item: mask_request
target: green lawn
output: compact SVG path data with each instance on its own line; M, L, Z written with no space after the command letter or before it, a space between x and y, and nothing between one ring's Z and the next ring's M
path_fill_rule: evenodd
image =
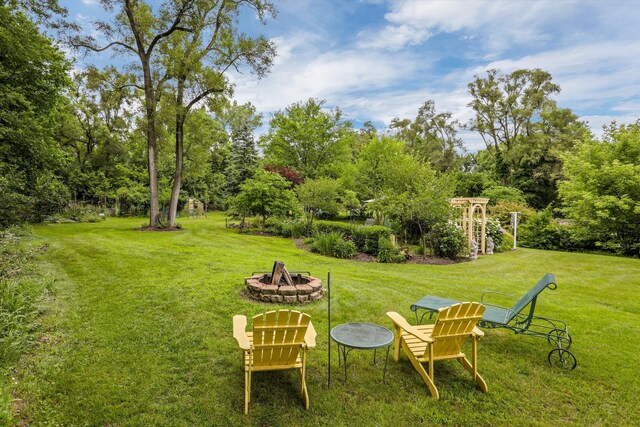
M37 345L22 362L16 379L16 406L21 420L36 425L148 426L249 425L413 426L435 424L468 425L636 425L640 423L638 367L640 360L640 260L614 257L521 249L450 266L377 264L333 259L301 251L288 239L243 235L223 227L223 216L214 215L206 219L183 220L184 231L169 233L137 232L143 219L112 219L96 224L66 224L35 227L36 234L51 246L43 257L44 267L57 277L43 320ZM331 388L327 388L327 301L294 307L309 313L318 332L318 348L309 352L308 379L311 407L307 413L302 407L294 371L255 374L249 416L243 416L244 383L240 352L231 334L231 319L234 314L252 315L278 307L249 301L242 297L243 279L254 271L268 271L275 259L284 261L290 270L309 270L317 276L333 275L332 324L363 320L392 327L384 312L394 310L413 320L409 305L427 293L462 299L479 298L483 290L490 289L522 295L547 272L555 273L559 289L543 293L538 304L539 313L567 321L579 367L568 373L549 367L546 358L550 345L539 339L490 330L479 344L479 369L491 389L487 395L476 389L467 372L454 362L436 363L436 381L442 400L436 401L404 355L398 365L390 363L385 386L380 366L372 366L372 353L355 351L350 354L349 383L345 385L336 365Z

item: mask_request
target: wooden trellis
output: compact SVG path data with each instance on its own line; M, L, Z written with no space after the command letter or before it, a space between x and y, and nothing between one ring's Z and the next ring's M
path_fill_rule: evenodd
M457 223L464 231L467 237L469 251L471 251L471 243L474 238L479 247L479 252L484 255L486 250L486 206L489 200L488 198L454 198L450 200L451 206L461 211L457 219Z

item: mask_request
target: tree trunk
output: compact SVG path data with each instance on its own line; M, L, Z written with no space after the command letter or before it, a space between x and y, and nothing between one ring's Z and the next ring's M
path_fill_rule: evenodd
M184 162L184 124L187 112L183 107L184 95L184 84L187 76L181 76L178 81L176 97L176 124L175 134L176 142L175 153L176 157L175 162L175 170L169 209L169 226L174 227L177 214L177 208Z
M176 117L176 160L174 178L171 195L169 211L169 217L168 221L170 227L174 227L177 214L178 199L181 187L181 180L184 162L183 154L184 132L184 117L177 114Z
M158 197L159 193L158 188L157 165L157 154L155 124L156 107L157 101L150 68L150 60L151 48L147 52L143 45L143 33L137 21L134 8L138 6L136 2L132 3L127 1L124 6L124 10L129 20L130 26L136 41L137 52L140 60L143 73L144 82L145 104L147 132L148 152L148 166L150 201L150 216L149 227L156 227L160 218L159 202Z
M149 227L156 227L160 219L159 198L158 182L156 162L157 162L156 140L155 129L155 108L147 108L147 128L148 150L148 171L150 186L150 218Z

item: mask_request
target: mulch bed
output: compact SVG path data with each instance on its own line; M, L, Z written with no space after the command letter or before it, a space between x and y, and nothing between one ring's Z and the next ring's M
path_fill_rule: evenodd
M449 265L468 261L468 258L458 258L454 260L446 258L437 257L428 255L412 255L409 259L404 262L407 264L419 264L442 265ZM377 262L377 257L372 255L360 252L358 252L349 260L361 262ZM304 243L304 239L293 239L295 246L299 249L311 252L310 251L310 247Z

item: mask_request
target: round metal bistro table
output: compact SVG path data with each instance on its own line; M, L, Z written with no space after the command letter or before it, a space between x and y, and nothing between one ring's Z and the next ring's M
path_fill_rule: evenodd
M376 351L380 348L386 347L386 354L382 381L386 383L386 374L388 358L390 347L394 340L394 334L388 329L382 326L369 323L354 322L340 325L333 328L330 333L331 337L336 343L338 347L338 352L339 366L342 362L344 366L345 384L347 381L347 357L349 352L355 349L362 350L374 350L374 365L376 365Z

